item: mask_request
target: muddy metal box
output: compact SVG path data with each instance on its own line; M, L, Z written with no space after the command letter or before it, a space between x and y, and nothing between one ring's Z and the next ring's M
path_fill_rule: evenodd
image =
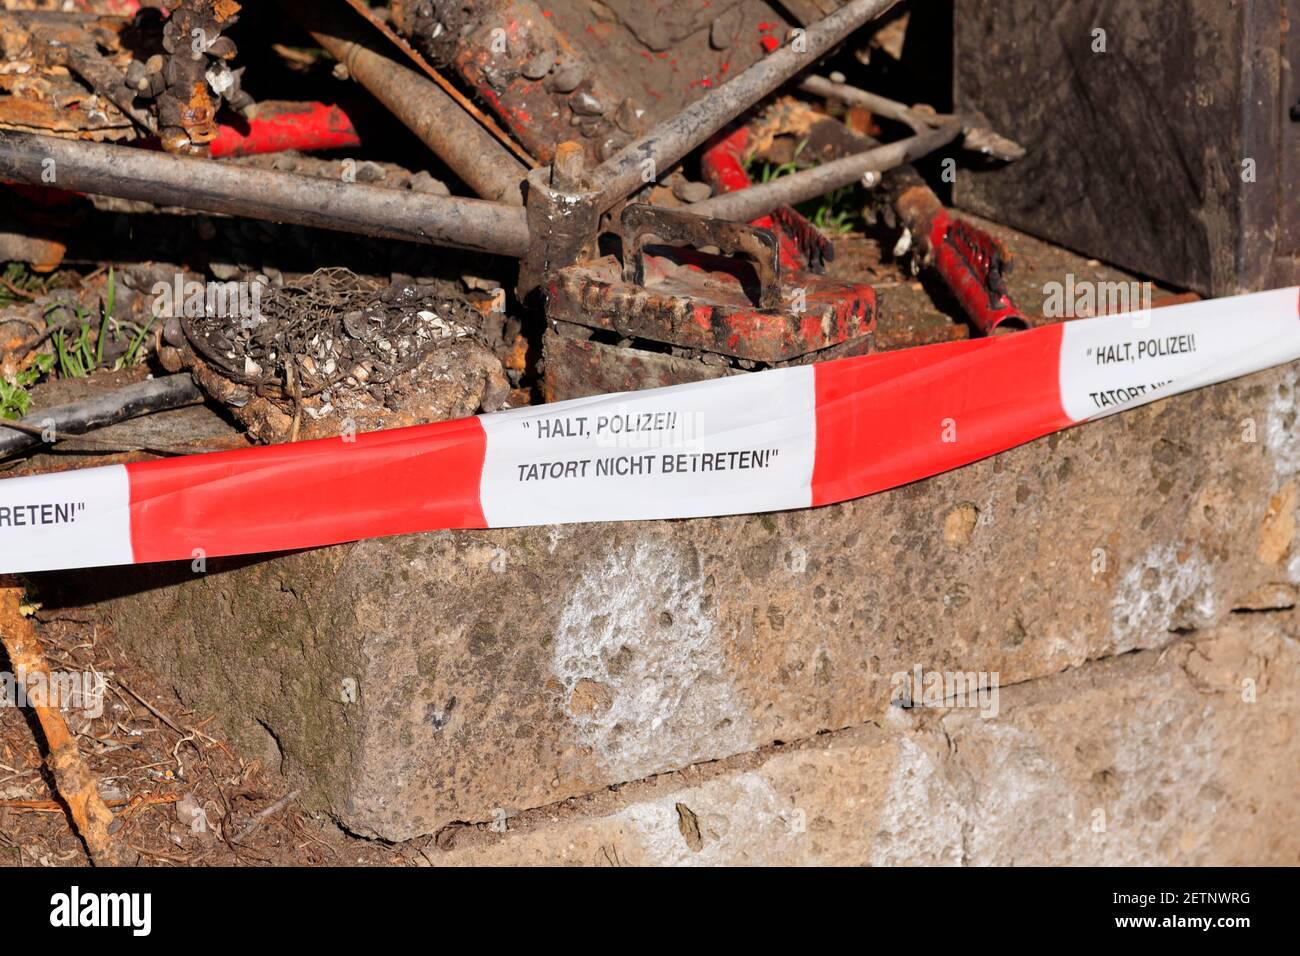
M954 0L954 83L957 106L982 110L997 128L1028 146L1028 155L1017 164L960 174L953 192L958 205L1118 266L1206 294L1223 294L1300 283L1300 0Z

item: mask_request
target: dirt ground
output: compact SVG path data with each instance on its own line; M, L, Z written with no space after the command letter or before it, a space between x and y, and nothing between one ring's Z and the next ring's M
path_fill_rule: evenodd
M129 661L117 646L112 633L96 623L64 616L48 617L38 609L34 616L52 670L102 674L105 688L101 717L73 711L65 714L83 757L99 781L101 794L117 817L116 837L137 853L145 866L428 865L422 852L432 839L395 846L350 836L329 819L296 805L292 788L274 768L240 758L211 726L214 715L190 712L138 662ZM0 705L0 864L11 866L89 866L88 854L55 790L43 758L44 742L29 710Z

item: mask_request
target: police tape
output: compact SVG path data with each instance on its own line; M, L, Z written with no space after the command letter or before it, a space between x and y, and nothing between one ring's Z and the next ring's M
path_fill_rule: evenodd
M334 438L0 480L0 572L89 567L299 549L389 535L435 530L712 516L814 507L856 498L955 468L1075 424L1300 358L1300 289L1293 288L1046 326L1008 336L953 342L635 392L605 395L433 424Z

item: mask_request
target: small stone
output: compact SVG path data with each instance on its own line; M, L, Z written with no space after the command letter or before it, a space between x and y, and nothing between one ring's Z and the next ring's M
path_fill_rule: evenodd
M575 90L586 76L585 66L578 60L567 60L555 69L551 77L551 85L557 93L567 94Z
M528 80L540 80L549 73L555 61L555 52L549 49L543 49L523 65L521 72Z
M953 547L959 548L970 544L978 519L979 511L973 504L963 503L951 510L945 518L943 531L945 543Z
M743 14L739 6L733 6L716 17L710 25L709 42L712 48L718 50L727 49L739 35L743 25Z
M364 183L375 183L383 180L385 175L383 168L373 162L368 161L364 161L356 167L356 181Z
M179 317L171 316L165 320L163 328L163 336L165 341L173 347L178 349L182 347L187 343Z
M409 182L409 188L415 192L445 196L450 194L449 187L426 171L419 171L412 176Z
M175 804L176 821L192 833L203 833L209 829L206 812L194 793L186 793Z
M624 133L634 134L638 129L641 110L637 109L635 103L629 98L625 98L614 113L614 122Z
M569 104L574 113L586 116L600 116L603 112L603 104L590 93L584 91L576 94L569 99Z
M709 198L712 194L712 189L706 183L695 181L682 180L673 185L672 190L675 197L685 203L697 203Z
M620 134L616 134L605 139L600 145L598 149L599 156L602 161L607 160L618 153L629 141L628 135Z
M703 847L703 839L697 815L691 809L681 802L676 802L675 807L678 817L678 823L679 829L689 849L693 852L699 852Z
M720 16L711 23L709 41L711 46L717 50L723 50L729 47L731 42L730 27L725 18Z

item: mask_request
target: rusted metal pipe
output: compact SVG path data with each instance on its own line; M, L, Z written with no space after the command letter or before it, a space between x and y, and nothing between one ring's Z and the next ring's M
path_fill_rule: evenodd
M0 179L62 189L239 216L519 257L529 248L528 229L524 209L476 199L442 197L248 167L129 148L75 141L0 129Z
M694 214L736 221L750 221L766 214L779 206L797 204L858 181L867 173L880 173L911 162L941 148L956 139L962 132L961 123L952 123L946 126L782 177L738 191L725 193L682 208Z
M918 133L942 124L942 118L935 114L926 114L878 94L819 76L811 75L800 80L799 88L804 91L850 105L864 108L879 116L902 123Z
M345 66L349 74L406 126L482 198L513 205L522 205L521 185L528 170L436 84L405 65L390 58L362 25L329 4L309 3L305 0L281 0L282 4L329 54Z
M591 185L602 193L602 206L607 208L626 198L646 183L647 170L651 177L658 177L729 122L802 70L810 66L860 26L888 11L899 0L853 0L805 31L800 43L782 46L733 79L720 86L676 115L630 143L592 173Z
M438 72L408 41L399 34L369 6L369 0L347 0L350 6L363 17L393 45L399 49L423 72L462 108L468 113L508 150L521 160L527 169L537 168L539 164L492 119Z
M972 113L956 116L927 112L884 97L878 94L819 76L807 76L800 81L799 88L803 91L867 109L879 116L902 123L918 133L954 122L962 122L964 135L963 148L979 152L1006 162L1014 162L1026 155L1024 147L992 130L983 114Z

